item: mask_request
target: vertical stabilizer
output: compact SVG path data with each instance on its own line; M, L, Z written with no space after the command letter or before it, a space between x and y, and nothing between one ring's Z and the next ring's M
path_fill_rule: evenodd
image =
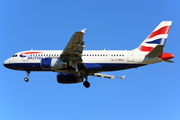
M139 46L137 49L143 52L149 52L154 49L157 45L161 45L164 46L167 38L168 36L169 31L172 23L172 21L162 21L150 34Z

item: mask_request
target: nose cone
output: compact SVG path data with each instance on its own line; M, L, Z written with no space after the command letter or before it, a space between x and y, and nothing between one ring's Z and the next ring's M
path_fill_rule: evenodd
M10 58L6 60L5 60L3 64L4 66L5 67L11 69L16 69L17 66L15 64L11 63Z
M9 59L8 59L4 61L3 65L7 68L9 68L9 63L10 63Z

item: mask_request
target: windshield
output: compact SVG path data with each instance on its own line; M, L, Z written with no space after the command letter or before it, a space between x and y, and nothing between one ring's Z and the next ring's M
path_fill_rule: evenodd
M11 57L17 57L17 54L16 54Z

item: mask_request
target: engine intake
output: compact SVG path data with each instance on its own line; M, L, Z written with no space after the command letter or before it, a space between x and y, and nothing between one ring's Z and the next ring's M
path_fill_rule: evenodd
M57 73L57 82L60 83L65 84L69 84L78 83L83 81L83 78L78 78L76 77L72 74L59 73L58 75Z
M63 62L63 60L59 58L45 58L41 59L41 64L40 62L41 68L46 69L54 70L62 68L67 68L68 64L67 66L67 62Z

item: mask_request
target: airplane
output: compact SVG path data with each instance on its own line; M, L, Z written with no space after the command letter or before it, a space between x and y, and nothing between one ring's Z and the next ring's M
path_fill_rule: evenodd
M172 63L174 62L169 59L174 58L174 54L162 52L172 23L172 21L162 21L138 47L132 50L83 50L85 46L84 47L85 42L83 41L83 37L86 29L79 31L74 33L66 46L63 50L35 50L23 51L16 53L8 59L4 61L3 65L7 68L15 70L25 71L28 73L24 79L25 83L29 81L29 75L31 71L50 71L57 72L57 83L67 84L78 83L83 82L83 85L87 88L91 87L88 81L88 76L92 76L112 79L119 78L124 80L125 76L117 77L119 76L109 75L100 72L114 71L127 69L134 68L164 61L164 62L168 62Z

